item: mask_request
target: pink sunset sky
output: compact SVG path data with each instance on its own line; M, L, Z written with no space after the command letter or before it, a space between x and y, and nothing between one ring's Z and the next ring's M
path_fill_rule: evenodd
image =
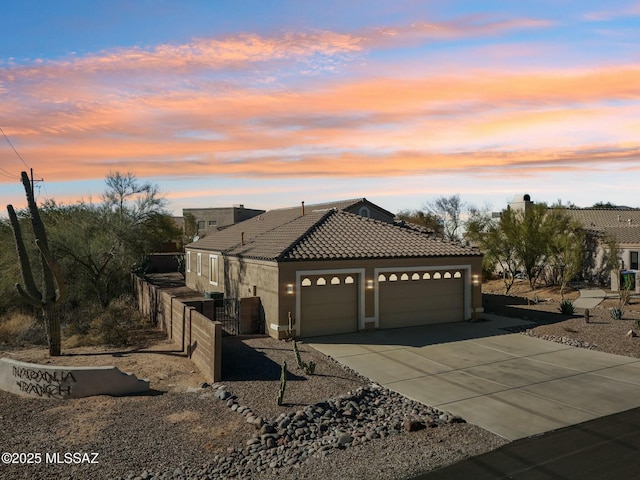
M391 211L419 207L439 196L458 194L467 202L499 209L516 194L529 193L534 201L564 201L587 207L601 200L640 208L637 192L640 164L640 2L586 2L421 2L409 1L387 2L245 2L89 2L71 1L58 4L47 2L18 2L5 6L5 23L15 26L0 33L0 126L12 144L0 135L0 201L22 207L26 202L18 179L20 171L31 167L40 179L38 198L70 203L80 200L98 200L108 171L129 172L159 185L175 215L184 208L241 205L253 208L270 208L364 196Z

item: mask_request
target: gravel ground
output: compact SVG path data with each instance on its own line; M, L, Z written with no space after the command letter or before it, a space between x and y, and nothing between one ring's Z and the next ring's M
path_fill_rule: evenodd
M41 453L41 463L26 465L0 465L0 479L151 478L155 473L157 478L196 478L195 472L206 470L217 456L224 457L244 446L257 430L243 414L233 411L215 396L218 386L200 388L203 381L189 360L173 352L167 342L156 341L153 346L141 350L124 350L74 349L71 355L51 359L41 348L0 353L21 360L63 364L115 365L149 379L155 391L149 395L115 398L102 396L63 401L28 399L0 391L0 443L4 452ZM291 344L265 337L243 338L224 338L223 367L224 386L257 416L270 420L361 388L369 382L304 344L298 344L303 360L316 362L316 373L310 377L297 369ZM413 432L403 431L344 448L333 448L322 458L309 458L305 463L253 473L250 478L316 479L337 478L345 479L368 478L390 479L407 478L497 448L507 441L471 424L443 422L437 426ZM98 453L97 464L76 464L52 463L53 455L67 452ZM287 361L290 374L282 407L275 404L282 360Z
M640 336L640 328L636 325L640 318L640 298L631 298L629 304L624 307L623 320L613 320L610 315L610 308L618 306L618 299L607 299L595 308L591 308L589 324L584 319L584 309L576 309L575 315L560 315L560 299L557 292L541 289L534 291L519 292L513 295L503 295L495 293L484 293L485 311L530 320L537 325L523 333L544 339L619 355L640 358L640 337L627 336L630 329ZM577 298L578 292L572 292L568 298ZM534 303L530 300L537 296L540 303Z
M196 473L210 471L215 459L229 456L241 449L256 435L256 426L247 422L246 415L232 410L215 396L219 385L200 388L204 381L191 362L173 349L169 342L155 335L144 348L118 350L93 348L74 349L62 357L50 358L42 348L7 351L0 354L27 361L71 365L112 365L150 380L154 391L147 395L116 398L96 397L63 401L28 399L0 391L0 444L3 452L41 453L41 464L19 465L0 465L0 479L208 478ZM253 415L270 421L367 386L370 382L303 344L299 344L303 360L317 362L315 375L309 376L298 370L290 343L263 337L249 338L225 338L223 350L223 384L240 404L250 409ZM506 443L504 439L470 424L444 422L435 427L412 432L403 431L344 448L331 448L326 456L310 457L303 463L255 471L249 477L257 479L359 479L363 478L394 479L408 478L496 448ZM611 299L591 310L591 322L585 323L582 310L571 316L559 315L559 298L546 290L518 296L485 295L487 311L530 319L538 324L526 334L564 342L578 342L597 350L640 358L640 338L625 335L640 317L640 300L634 299L625 311L624 320L611 320L608 309L616 302ZM67 464L63 455L67 452L98 453L97 464ZM281 362L287 360L289 376L283 406L276 405ZM538 295L539 303L530 302L534 296ZM81 460L94 459L90 454Z

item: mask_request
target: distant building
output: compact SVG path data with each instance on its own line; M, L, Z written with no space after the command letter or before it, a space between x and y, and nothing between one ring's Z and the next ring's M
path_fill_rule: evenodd
M221 228L233 225L266 212L265 210L253 209L247 209L241 204L230 207L198 208L187 208L183 209L183 216L182 225L184 225L184 218L188 215L193 215L196 223L197 231L197 236L204 236Z

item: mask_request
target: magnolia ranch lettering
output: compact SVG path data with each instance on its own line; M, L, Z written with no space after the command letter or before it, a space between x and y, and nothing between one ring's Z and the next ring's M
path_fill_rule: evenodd
M71 382L75 383L76 380L72 372L40 370L16 366L13 366L13 376L19 380L16 383L22 393L36 395L40 397L52 397L59 398L71 395Z

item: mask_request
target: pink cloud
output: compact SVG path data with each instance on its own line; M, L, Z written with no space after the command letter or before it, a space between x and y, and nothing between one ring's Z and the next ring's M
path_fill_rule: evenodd
M332 32L290 33L271 38L248 35L216 39L200 39L184 45L162 45L149 49L121 49L64 61L50 61L0 69L0 123L26 159L43 167L37 169L51 180L102 178L108 169L133 170L138 176L225 175L250 177L397 176L434 172L500 168L580 168L578 162L599 162L607 158L638 159L635 138L639 109L634 104L640 97L640 66L635 64L578 69L555 69L520 71L460 67L443 73L408 74L390 68L385 76L368 72L365 78L324 77L315 80L297 72L295 89L280 81L247 82L246 78L235 81L233 72L262 62L266 71L282 61L313 60L323 56L329 65L337 57L361 54L367 49L418 41L493 35L512 29L544 28L549 22L524 19L496 21L472 17L437 24L417 23L413 25L343 34ZM591 149L600 139L584 140L575 127L602 135L602 152ZM0 148L0 168L10 168L16 162L12 152ZM225 81L207 74L219 70L229 74Z

